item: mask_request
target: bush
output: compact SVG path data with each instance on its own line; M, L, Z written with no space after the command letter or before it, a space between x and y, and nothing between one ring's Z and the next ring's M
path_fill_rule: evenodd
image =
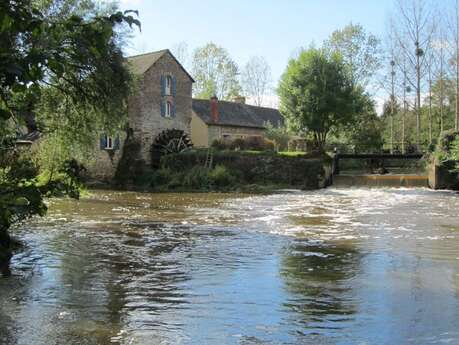
M206 189L209 185L208 169L205 168L201 166L194 166L184 175L183 180L183 186L188 188L197 189Z
M217 165L213 170L208 173L209 182L213 185L217 187L226 187L231 185L234 184L236 179L234 175L231 174L225 166L221 165Z
M229 149L232 150L245 150L247 149L247 145L245 140L241 138L236 138L229 143Z

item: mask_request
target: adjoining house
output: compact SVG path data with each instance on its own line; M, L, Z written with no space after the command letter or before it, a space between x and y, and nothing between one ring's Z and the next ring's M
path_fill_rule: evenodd
M191 138L195 147L210 147L215 140L233 140L237 138L245 138L253 136L263 137L268 123L275 127L280 127L283 123L283 119L279 111L276 109L254 106L245 104L245 98L241 97L237 98L234 102L220 101L215 96L209 100L193 99L192 103Z
M94 164L88 167L89 176L99 180L111 180L119 167L126 164L126 157L131 165L153 165L157 157L154 153L161 149L168 150L181 145L187 145L190 140L197 147L209 147L215 139L234 138L252 136L263 136L268 122L275 126L282 124L282 118L278 110L246 105L242 97L236 102L218 101L215 97L211 100L202 100L192 99L192 85L194 80L168 49L135 56L127 58L127 62L138 80L136 91L128 100L128 119L127 130L113 135L103 134L94 153Z

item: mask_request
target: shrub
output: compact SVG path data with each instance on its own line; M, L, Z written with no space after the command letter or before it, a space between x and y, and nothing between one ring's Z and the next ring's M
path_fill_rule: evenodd
M211 184L217 187L226 187L231 185L235 183L236 178L231 174L225 166L221 165L217 165L215 168L208 173L209 181Z
M201 166L195 166L185 174L183 178L183 186L186 187L196 189L205 189L207 188L209 184L208 171L207 169Z
M252 137L247 137L245 140L245 148L246 150L263 151L264 149L264 140L262 137L254 136L250 136Z
M234 150L243 150L247 149L247 145L245 140L241 138L237 138L233 140L232 140L229 145L229 149Z

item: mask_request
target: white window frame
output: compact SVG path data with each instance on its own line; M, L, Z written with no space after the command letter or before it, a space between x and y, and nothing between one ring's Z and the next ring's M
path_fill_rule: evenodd
M113 150L114 148L114 138L111 136L105 135L105 149L108 150Z
M165 95L172 95L172 76L168 75L165 78Z
M168 118L172 117L172 110L173 112L172 106L173 108L172 102L168 101L166 101L165 112L165 117L169 117Z

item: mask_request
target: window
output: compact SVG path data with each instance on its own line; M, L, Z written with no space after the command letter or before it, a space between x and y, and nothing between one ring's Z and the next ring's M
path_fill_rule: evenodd
M170 76L166 76L165 83L165 95L171 95L172 93L172 77Z
M106 135L105 136L105 149L109 149L110 150L114 148L113 142L114 143L113 137Z
M168 117L172 117L173 110L172 103L168 101L167 103L166 101L166 109L165 116Z

